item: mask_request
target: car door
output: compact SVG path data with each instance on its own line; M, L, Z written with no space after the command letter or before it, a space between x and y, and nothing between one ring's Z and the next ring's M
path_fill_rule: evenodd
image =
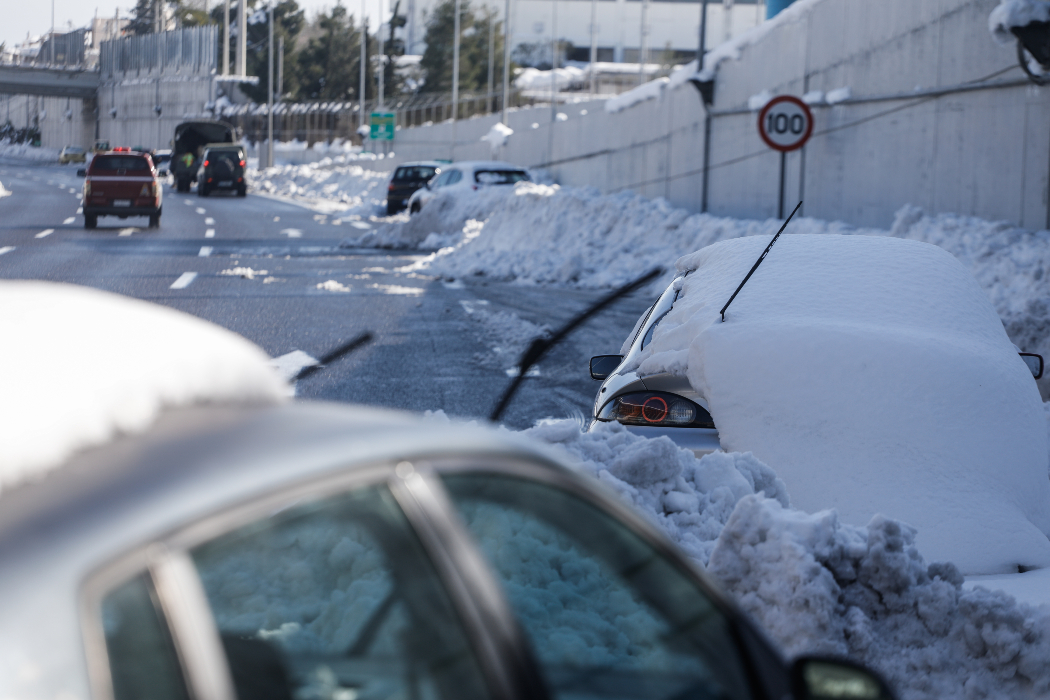
M777 658L733 616L732 609L674 555L638 532L633 517L609 508L578 481L528 461L444 459L441 463L399 463L366 478L341 479L284 491L202 521L161 542L153 543L97 575L87 588L86 627L96 700L583 700L598 696L634 700L782 698Z

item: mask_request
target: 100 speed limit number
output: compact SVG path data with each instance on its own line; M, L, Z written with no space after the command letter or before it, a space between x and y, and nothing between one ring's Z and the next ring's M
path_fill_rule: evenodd
M758 127L761 138L769 147L782 152L792 151L802 147L811 135L813 127L813 118L808 106L796 97L785 95L774 98L760 111L758 122Z

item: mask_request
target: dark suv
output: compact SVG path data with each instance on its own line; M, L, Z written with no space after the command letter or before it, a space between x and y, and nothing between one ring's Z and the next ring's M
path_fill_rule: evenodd
M207 196L216 189L234 190L241 197L246 196L247 186L244 176L246 161L245 152L239 144L210 144L206 147L201 160L197 176L197 187L199 196Z
M410 196L417 190L423 187L431 179L440 172L442 167L448 164L437 161L422 161L403 164L397 167L388 186L387 205L387 214L391 215L397 212L405 206Z
M122 219L132 216L149 216L149 228L159 227L162 210L162 188L149 155L124 148L95 155L85 172L85 180L83 194L83 212L86 229L95 229L99 216L117 216Z

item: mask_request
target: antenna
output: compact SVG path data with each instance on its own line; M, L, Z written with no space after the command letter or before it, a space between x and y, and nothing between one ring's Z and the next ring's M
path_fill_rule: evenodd
M725 321L725 313L729 306L746 283L757 269L788 224L802 204L801 199L780 229L770 242L727 302L720 311L721 321Z

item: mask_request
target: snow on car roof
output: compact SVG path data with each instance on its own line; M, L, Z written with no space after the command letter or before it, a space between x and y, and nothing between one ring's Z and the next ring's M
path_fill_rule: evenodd
M119 433L135 433L147 429L164 409L200 404L277 402L287 394L287 388L271 368L266 354L242 337L182 312L94 289L71 285L21 281L0 282L0 315L4 320L5 341L0 348L0 364L5 368L0 399L0 491L48 472L81 448L104 443Z
M764 236L723 241L679 259L678 269L694 271L682 280L680 298L656 330L652 344L639 356L639 375L667 371L686 377L707 400L725 450L753 452L786 482L793 506L812 512L834 507L846 522L863 525L879 513L917 527L919 548L932 560L951 560L966 574L997 573L1050 565L1050 504L1046 419L1036 386L984 291L952 255L933 245L881 236L784 235L727 311L724 324L718 313L769 241Z

